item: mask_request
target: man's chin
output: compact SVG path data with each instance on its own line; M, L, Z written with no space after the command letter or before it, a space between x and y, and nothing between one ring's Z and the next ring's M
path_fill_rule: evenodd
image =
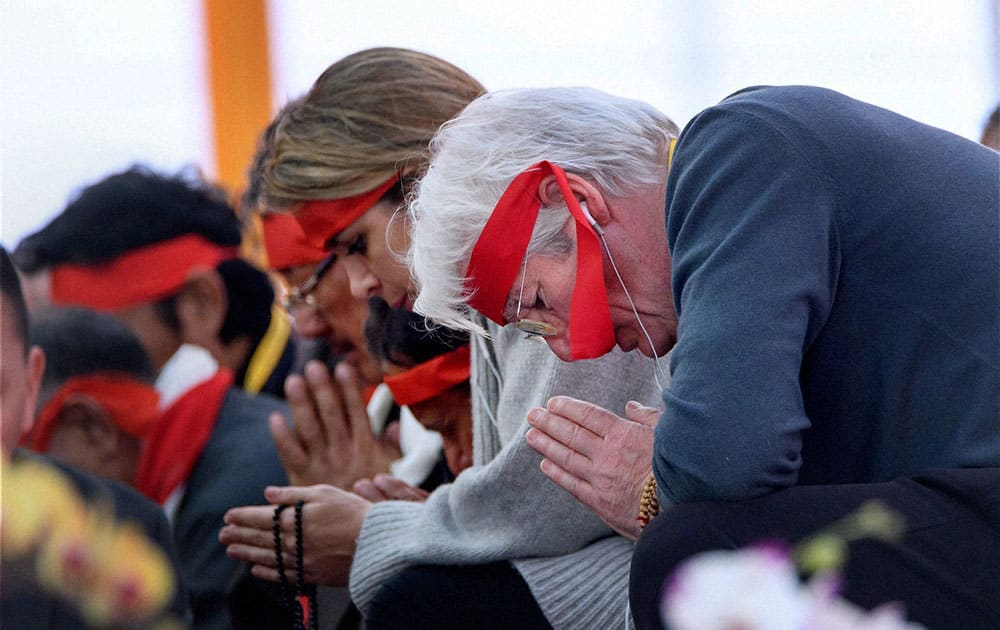
M637 350L646 357L653 358L666 354L673 345L673 341L669 340L663 343L665 347L661 352L657 352L655 348L650 346L645 337L641 337L628 329L624 329L620 334L616 335L616 342L619 348L625 352L629 352Z
M627 330L616 335L616 343L620 350L624 352L630 352L640 347L639 346L638 339Z
M641 345L637 348L640 353L649 358L655 358L655 354L652 349L644 345Z

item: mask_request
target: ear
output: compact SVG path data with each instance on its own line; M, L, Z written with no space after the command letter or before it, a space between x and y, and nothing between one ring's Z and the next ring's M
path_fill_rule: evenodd
M573 193L579 202L586 204L587 209L591 215L601 227L605 227L612 219L604 195L597 186L576 174L566 172L566 178ZM539 185L538 195L543 206L555 205L564 203L564 198L557 180L551 175L544 178Z
M113 418L103 406L87 395L74 395L67 398L60 413L58 422L66 421L71 422L81 427L87 450L100 458L105 458L111 456L118 450L121 435L121 431L114 422Z
M178 295L176 308L178 318L181 324L181 336L184 341L210 349L219 345L219 336L228 308L228 296L224 282L220 274L214 268L191 272Z
M45 367L45 354L39 346L32 346L29 351L27 366L25 401L21 426L20 435L27 435L34 426L37 402Z

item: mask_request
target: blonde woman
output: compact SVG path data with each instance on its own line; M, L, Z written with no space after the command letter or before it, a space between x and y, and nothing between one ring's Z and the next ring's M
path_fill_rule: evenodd
M443 627L604 628L627 621L627 584L633 545L542 475L539 456L524 444L527 411L559 393L582 398L620 414L630 399L653 405L659 398L648 359L616 352L596 362L565 363L517 330L498 328L482 320L492 336L471 339L474 464L422 502L390 501L375 503L328 486L268 489L266 496L273 503L303 502L304 567L307 581L324 584L347 584L369 627L439 628ZM274 153L263 167L261 195L267 206L293 212L311 240L337 253L357 298L379 295L392 306L409 305L413 297L409 273L401 258L408 246L408 228L402 208L413 183L427 168L428 143L438 128L485 90L471 76L439 58L410 50L383 48L362 51L336 62L321 75L300 106L276 130ZM278 580L274 553L271 547L272 507L232 509L220 536L231 556L253 563L255 576ZM351 417L363 412L350 385L355 377L349 368L337 368L335 379L312 379L312 399L337 402L321 407L307 404L308 396L289 398L308 426L318 424L331 407ZM286 509L281 522L285 540L293 541L293 513ZM285 567L294 566L293 547L286 547Z

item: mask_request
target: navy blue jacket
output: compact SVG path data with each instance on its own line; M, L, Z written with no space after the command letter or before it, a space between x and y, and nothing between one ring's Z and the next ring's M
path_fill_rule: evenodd
M672 383L665 395L665 412L656 432L654 469L662 495L674 502L745 499L798 483L821 484L882 481L931 468L1000 466L1000 361L1000 225L1000 154L960 137L827 90L807 87L762 87L743 90L695 117L680 135L667 185L666 226L672 261L672 290L679 317L678 341L671 358Z

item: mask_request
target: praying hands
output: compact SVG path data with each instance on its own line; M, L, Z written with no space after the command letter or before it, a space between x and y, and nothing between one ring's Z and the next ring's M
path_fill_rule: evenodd
M413 486L389 474L380 474L371 479L363 479L355 482L352 488L355 493L373 503L388 500L413 501L422 502L429 496L428 492L418 487Z
M316 485L308 487L269 487L265 489L265 497L272 505L231 508L224 517L226 525L220 530L219 541L227 547L227 555L234 559L252 564L252 574L260 579L279 581L273 531L275 507L279 505L291 505L303 500L302 517L302 539L304 578L308 583L336 586L347 585L357 537L372 503L358 496L329 485ZM289 579L295 579L297 537L294 511L286 508L280 515L283 566Z
M328 484L347 490L358 480L370 478L389 470L389 463L400 456L399 447L388 439L373 434L363 398L361 384L354 369L344 363L337 366L333 381L325 366L317 361L311 361L306 365L304 377L290 376L286 383L286 394L294 421L291 427L280 414L272 414L270 421L271 434L292 485Z
M400 455L397 447L373 435L355 370L343 363L336 368L333 381L325 366L313 361L307 364L304 377L292 376L286 384L286 392L294 421L292 428L279 413L271 416L271 432L290 480L296 487L268 487L264 496L272 505L235 507L226 513L218 539L226 546L229 557L253 564L252 573L259 578L275 581L279 579L273 529L275 507L303 501L302 517L303 563L306 582L328 585L343 585L347 582L356 540L372 502L387 500L423 501L428 493L384 473L391 461ZM279 518L282 535L283 565L290 578L294 579L296 543L295 511L285 509Z
M252 572L257 578L279 581L273 531L273 518L276 505L290 505L302 500L303 562L306 582L335 586L346 585L354 552L355 541L360 534L361 526L372 504L384 500L424 501L428 493L386 474L381 474L372 479L359 480L354 486L356 495L328 485L318 485L307 487L270 487L265 490L265 497L272 505L231 508L224 517L226 525L220 530L219 541L226 546L228 557L253 564ZM289 579L295 579L296 534L293 510L283 510L280 519L284 566Z
M592 510L611 527L626 537L636 539L641 531L637 518L643 485L651 471L654 430L661 414L659 410L632 402L625 405L626 419L595 405L565 396L557 396L549 400L546 408L535 408L528 413L528 421L531 426L525 437L528 444L545 458L541 463L541 472Z

